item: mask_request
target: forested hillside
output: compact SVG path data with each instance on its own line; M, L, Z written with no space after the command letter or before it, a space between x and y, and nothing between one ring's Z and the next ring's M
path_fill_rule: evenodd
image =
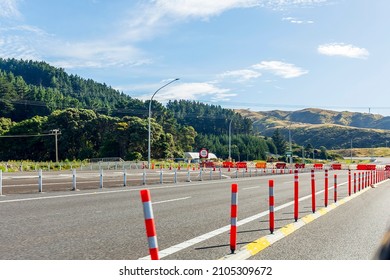
M109 115L122 115L129 112L133 115L144 115L147 108L143 102L137 99L134 99L104 84L98 83L90 79L84 79L75 75L69 75L62 69L53 67L44 62L26 61L22 60L10 59L5 60L0 58L0 106L0 112L1 116L8 117L15 121L23 120L38 115L45 116L57 109L76 108L92 109L97 112L103 113Z
M339 112L335 111L310 108L304 110L292 111L277 111L255 112L244 110L237 110L242 115L249 118L253 121L254 130L259 133L266 136L271 136L277 128L287 139L290 133L292 137L292 141L297 144L303 146L310 144L316 147L324 146L328 149L350 148L352 140L352 147L358 148L385 147L390 140L389 134L390 124L390 118L375 114L352 112Z
M0 137L0 160L20 159L43 160L54 160L54 137L49 133L54 129L59 129L59 154L61 159L82 159L98 157L120 157L127 160L141 160L147 157L148 108L149 102L133 98L106 85L74 75L67 74L64 69L55 68L44 62L0 58ZM275 152L271 139L266 140L252 134L252 121L229 109L190 101L171 101L165 106L154 100L152 106L152 159L182 157L185 151L197 151L204 146L222 158L228 158L228 137L230 121L232 130L232 157L237 160L242 159L264 159L267 152Z

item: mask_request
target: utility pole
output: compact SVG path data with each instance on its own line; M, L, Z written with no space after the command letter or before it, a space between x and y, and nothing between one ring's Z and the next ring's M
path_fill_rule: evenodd
M59 129L54 129L50 131L52 135L53 133L55 137L55 148L56 158L56 162L60 161L59 160L58 155L58 135L62 134L61 133Z

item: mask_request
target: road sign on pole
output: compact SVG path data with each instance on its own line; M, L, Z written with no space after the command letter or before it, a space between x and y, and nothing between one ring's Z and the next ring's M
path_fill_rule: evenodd
M206 148L202 148L199 152L199 158L208 158L208 154L209 154L207 149Z

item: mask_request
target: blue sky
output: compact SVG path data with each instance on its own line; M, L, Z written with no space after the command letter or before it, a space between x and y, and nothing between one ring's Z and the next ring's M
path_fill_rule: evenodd
M65 68L67 72L107 84L133 97L147 100L161 86L175 78L181 78L159 92L154 98L162 102L175 99L187 99L220 105L226 108L248 108L254 111L279 109L284 110L297 110L309 107L375 113L390 116L388 70L390 66L390 40L388 36L390 1L386 0L152 0L55 0L0 0L0 57L42 60L55 66Z

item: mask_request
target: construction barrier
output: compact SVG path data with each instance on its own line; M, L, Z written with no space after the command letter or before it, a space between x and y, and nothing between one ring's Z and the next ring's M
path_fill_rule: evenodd
M314 169L323 169L323 164L321 163L315 163L313 166Z
M296 163L295 166L296 169L304 169L305 167L305 163Z
M286 163L282 162L279 162L275 164L276 169L285 169L286 167Z
M237 162L235 165L236 168L247 168L247 163L245 162Z
M234 166L233 162L226 162L228 161L224 162L223 161L222 166L224 168L233 168Z
M232 184L231 187L231 218L230 239L230 245L231 253L234 254L237 244L237 223L238 203L238 188L237 184Z
M144 217L145 223L146 233L148 241L149 252L150 254L151 260L159 260L158 249L157 237L154 219L153 211L151 201L150 191L148 190L141 190L140 193L141 199L143 206Z
M376 165L374 164L358 164L357 166L357 170L376 170Z
M341 170L342 169L342 165L339 163L335 163L331 165L331 169L334 170Z
M267 165L267 163L265 162L257 162L255 165L256 168L265 169Z

